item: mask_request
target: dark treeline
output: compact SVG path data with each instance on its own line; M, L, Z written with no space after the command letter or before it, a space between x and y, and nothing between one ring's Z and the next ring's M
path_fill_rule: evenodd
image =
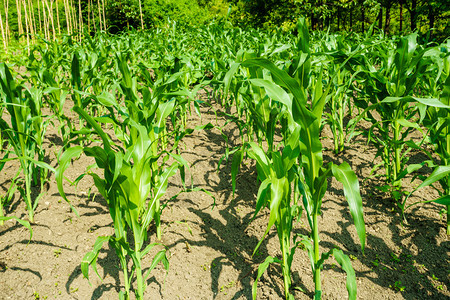
M179 25L198 26L216 20L226 20L236 26L273 28L277 27L287 31L295 29L298 18L302 16L306 18L310 29L319 30L366 32L371 25L375 23L375 30L382 30L387 34L402 34L415 31L441 41L449 36L450 1L446 0L429 1L425 0L316 0L94 0L2 0L0 11L1 39L5 50L10 42L21 39L30 43L38 37L53 39L62 34L74 34L82 32L89 32L93 34L98 31L107 30L114 33L132 28L139 29L147 29L166 25L171 21L177 21Z

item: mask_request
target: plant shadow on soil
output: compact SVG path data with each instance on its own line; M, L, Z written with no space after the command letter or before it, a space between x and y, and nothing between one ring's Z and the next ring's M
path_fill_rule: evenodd
M343 246L349 253L369 270L365 271L356 271L356 277L365 277L376 285L399 292L406 290L410 291L401 295L408 300L417 299L418 295L431 299L448 299L438 281L445 282L448 277L448 267L443 267L447 262L449 242L445 241L438 243L437 238L443 230L443 223L432 214L443 206L430 203L423 207L417 206L406 212L406 223L403 219L394 198L374 187L381 186L386 183L380 178L366 178L361 188L365 216L366 230L370 228L379 231L381 226L386 230L383 239L367 231L366 252L362 255L358 239L350 233L349 228L354 225L346 201L327 200L327 202L334 202L335 207L342 207L339 211L344 220L337 222L338 227L342 228L342 232L321 232ZM353 162L358 154L345 153L345 155L338 155L330 154L324 155L324 160L331 161L338 164L345 160L354 169L361 170L361 165L365 168L372 168L374 164L370 161L364 160L355 166ZM344 192L329 184L328 191L344 200ZM429 158L417 152L410 160L410 163L421 161ZM431 173L431 169L424 167L418 171L424 175ZM329 242L321 242L322 246L330 249L335 246ZM425 272L433 275L426 277ZM333 267L329 265L324 267L329 269Z

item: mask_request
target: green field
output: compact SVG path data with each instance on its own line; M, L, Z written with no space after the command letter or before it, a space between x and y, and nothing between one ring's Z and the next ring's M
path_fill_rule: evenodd
M445 299L449 297L448 236L450 232L450 41L444 30L389 35L376 27L375 21L360 32L330 30L316 30L327 23L301 17L277 27L275 14L260 26L235 26L242 11L217 1L207 7L210 15L194 26L185 21L151 24L137 13L107 33L99 0L82 8L100 14L84 21L84 34L65 24L68 34L41 31L45 36L30 33L11 39L3 50L0 75L0 294L13 299L211 299L325 299L358 298ZM138 30L127 28L132 20L143 27ZM440 18L447 13L439 13L435 23L449 28ZM153 6L144 3L144 14ZM215 8L218 18L210 22Z

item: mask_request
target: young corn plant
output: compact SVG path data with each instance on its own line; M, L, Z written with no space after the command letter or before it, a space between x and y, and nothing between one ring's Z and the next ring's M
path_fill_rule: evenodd
M291 240L294 219L300 218L302 209L293 198L293 192L292 188L297 176L296 160L300 151L298 141L299 129L290 136L288 143L281 153L276 151L265 153L263 149L257 144L253 142L249 143L250 149L248 152L249 156L257 161L258 179L262 181L258 192L257 201L254 217L257 215L261 208L269 206L271 211L267 228L263 236L258 243L254 250L253 255L255 254L266 236L273 225L275 225L280 244L280 248L282 255L282 260L269 256L265 261L258 269L258 275L254 283L252 291L253 297L255 300L258 280L268 267L270 263L275 262L280 264L282 268L285 295L286 299L294 298L290 292L292 286L291 269L295 248L299 245L294 241L294 246L291 248Z
M424 152L429 156L431 163L428 165L435 166L434 171L426 178L422 178L423 182L408 195L401 204L402 214L410 207L420 203L434 202L446 206L447 222L447 235L450 235L450 159L450 56L447 56L446 71L447 78L444 84L442 92L440 96L440 102L442 105L429 106L426 111L426 116L423 121L423 125L426 126L428 142L434 147L434 153L438 154L439 160L435 159L432 154L427 151ZM406 201L414 192L423 187L431 185L438 181L442 188L437 190L440 196L438 199L416 202L407 206Z
M418 110L420 106L416 97L412 98L418 93L426 97L432 94L421 85L420 78L426 75L427 67L431 62L429 58L424 58L425 49L421 48L417 42L417 34L411 34L407 36L400 37L395 48L390 48L383 44L377 45L374 52L377 56L376 61L366 60L366 66L362 66L363 70L358 74L362 79L361 83L365 88L365 96L369 98L370 106L364 101L356 101L355 104L366 110L358 118L367 115L372 125L368 132L368 138L378 149L377 156L381 156L383 165L385 169L387 188L388 186L397 202L401 202L403 195L401 179L416 169L408 167L409 153L412 149L417 148L414 141L410 138L410 133L421 130L419 124L424 113ZM373 66L374 62L380 66ZM375 117L375 110L379 117ZM376 165L373 171L380 166Z
M20 163L20 168L25 178L25 188L19 188L25 201L30 222L34 223L34 213L38 203L39 199L42 194L33 200L31 193L32 183L36 185L40 182L42 193L44 183L47 179L47 174L48 170L54 171L54 169L43 161L45 154L42 145L46 128L48 122L44 120L41 110L41 106L42 92L35 88L27 88L21 84L17 84L6 64L2 63L0 66L0 83L5 106L11 118L11 126L4 119L0 119L0 127L3 138L7 140L13 149L14 157L4 158L3 162L17 159Z
M337 248L321 254L319 248L319 228L318 217L321 213L322 199L327 189L327 181L328 177L334 177L343 184L344 190L361 244L364 253L366 235L363 215L362 200L360 194L358 180L348 164L344 162L340 165L330 164L323 166L322 147L320 139L320 129L326 96L329 89L329 84L324 93L317 92L309 105L306 96L306 89L308 85L304 79L309 76L309 48L308 44L309 36L303 19L299 23L299 35L302 40L305 58L302 63L298 63L296 74L301 73L305 76L296 76L295 80L285 71L280 69L269 60L260 58L246 60L241 64L246 67L259 67L270 71L273 81L263 81L266 91L278 91L270 94L272 98L287 107L292 121L290 128L294 128L292 138L297 140L296 134L298 130L298 142L299 152L296 164L298 180L298 188L302 196L303 207L306 212L311 231L311 236L299 236L294 239L294 248L289 251L294 251L297 245L302 244L307 249L311 262L311 267L314 275L315 291L315 299L320 299L322 292L320 271L325 260L332 254L347 274L347 288L350 299L356 299L356 278L348 256ZM261 154L253 155L257 158L258 174L259 178L264 180L258 193L258 201L260 205L268 203L271 211L268 229L276 223L283 254L283 261L268 258L258 272L258 279L272 261L282 262L284 276L290 266L289 256L285 259L286 249L289 230L289 226L283 226L290 223L295 206L290 205L289 180L284 176L291 162L296 160L285 159L296 152L294 151L288 155L289 151L278 154L263 155L259 149L253 146L253 151ZM289 279L285 279L285 294L287 299L294 299L289 290ZM267 201L260 200L270 189L270 194ZM321 81L316 81L317 86L312 89L322 90ZM300 242L295 240L300 237Z
M334 147L334 153L338 154L345 150L345 135L351 123L349 121L346 125L345 119L347 116L351 116L352 110L352 106L348 92L350 89L348 85L351 84L351 79L349 79L349 71L340 69L339 65L333 65L335 73L333 85L334 85L334 90L329 93L329 97L327 104L329 112L325 114L327 116L326 121L329 125L332 131Z
M124 97L124 106L118 103L114 94L104 92L100 95L92 97L110 112L98 121L112 125L117 139L121 141L127 148L137 143L139 138L139 131L137 127L129 125L132 123L144 126L151 141L151 150L153 154L169 152L177 148L178 143L188 130L177 124L174 114L178 108L181 101L176 98L165 99L171 94L168 85L174 82L179 74L171 76L166 82L158 80L152 87L152 89L145 87L139 89L137 80L128 66L126 60L118 55L117 59L118 67L122 75L120 83L119 95ZM157 236L161 240L160 211L160 200L156 197L155 202L156 212L154 216ZM150 166L154 181L158 181L161 166L158 161L152 160ZM169 132L167 121L170 117L174 129ZM183 167L188 165L183 163Z
M154 139L146 127L139 124L130 119L127 126L135 132L134 140L124 149L118 146L111 144L111 140L101 128L98 122L91 117L81 107L75 107L74 111L80 115L101 139L104 148L98 146L90 147L76 146L66 150L61 157L56 176L59 191L63 198L67 200L63 188L63 174L69 165L72 158L77 157L82 153L95 159L97 167L103 170L103 177L91 172L87 174L93 177L96 186L103 197L107 201L114 228L114 236L98 237L93 250L84 256L81 266L83 275L89 280L89 266L92 266L98 275L96 261L103 244L107 242L116 252L120 260L124 276L125 291L121 291L119 295L120 299L130 299L132 284L135 275L137 285L135 292L136 299L144 299L144 292L146 288L146 281L158 262L162 262L166 271L169 266L165 249L160 250L155 256L149 269L144 272L141 259L154 247L163 245L157 242L146 244L150 224L160 213L159 200L165 193L168 183L168 179L186 164L180 157L172 154L176 161L167 167L159 165L155 170L154 164L160 164L159 160L167 152L161 151L155 151L154 145L158 143L159 139ZM127 265L131 257L132 264L131 271ZM130 231L133 239L129 241L127 235Z

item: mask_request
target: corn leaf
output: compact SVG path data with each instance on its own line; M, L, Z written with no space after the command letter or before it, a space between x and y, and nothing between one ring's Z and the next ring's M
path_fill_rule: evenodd
M344 192L345 195L349 204L350 211L361 243L361 248L364 254L366 238L366 234L363 211L362 201L360 193L359 184L358 180L355 174L352 170L348 163L345 162L340 165L332 164L332 170L333 174L337 180L343 184Z

